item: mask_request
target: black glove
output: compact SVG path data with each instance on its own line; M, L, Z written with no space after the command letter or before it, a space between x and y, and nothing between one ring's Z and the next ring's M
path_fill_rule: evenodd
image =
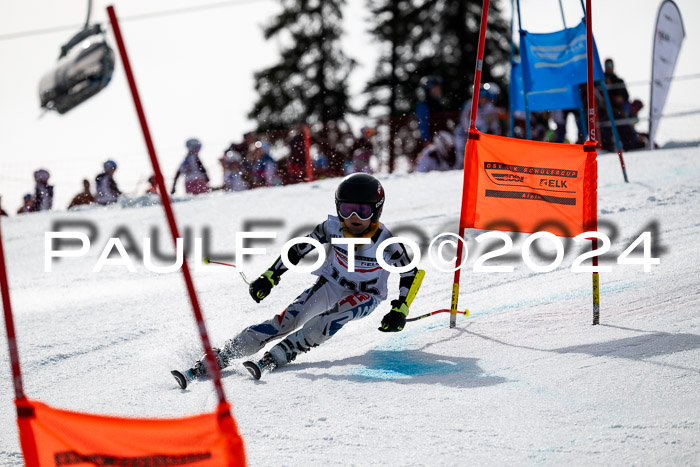
M258 303L269 295L273 287L279 283L279 276L275 275L273 271L267 270L249 285L249 292L252 298Z
M401 300L393 300L391 303L392 307L391 311L383 317L379 330L385 332L398 332L404 329L406 318L409 312L409 309L405 302Z

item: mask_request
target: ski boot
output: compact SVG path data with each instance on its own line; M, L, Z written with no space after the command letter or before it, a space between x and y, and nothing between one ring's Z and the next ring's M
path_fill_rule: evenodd
M204 362L206 355L201 358L203 359L197 361L193 367L183 372L176 370L172 370L171 373L176 380L181 389L185 390L190 382L205 376L207 375L206 366ZM213 348L213 349L219 369L225 368L229 364L229 360L226 356L221 354L221 350L217 348Z
M256 362L252 361L247 361L242 364L250 373L252 378L259 381L264 371L269 371L273 370L278 367L276 362L270 352L266 352L260 360Z

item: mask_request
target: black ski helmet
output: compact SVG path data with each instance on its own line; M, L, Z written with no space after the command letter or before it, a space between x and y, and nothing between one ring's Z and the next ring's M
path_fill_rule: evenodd
M385 197L384 189L379 181L371 175L364 173L354 173L344 178L337 188L335 194L336 210L339 218L342 219L339 210L340 203L346 202L371 205L373 210L372 223L377 222L381 215Z

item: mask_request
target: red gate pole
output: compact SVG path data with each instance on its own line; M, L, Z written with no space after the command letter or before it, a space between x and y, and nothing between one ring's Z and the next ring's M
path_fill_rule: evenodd
M15 331L9 291L9 283L4 254L1 228L0 230L0 285L8 345L9 354L11 365L15 396L15 400L25 400L25 395L23 389L23 385Z
M485 41L489 4L489 0L483 0L482 14L475 72L470 119L469 135L465 152L465 159L464 170L466 174L467 161L471 158L473 152L474 142L473 138L478 137L475 124L479 98L478 98L480 86L483 63ZM452 292L450 312L450 322L449 327L453 329L456 325L456 318L458 311L458 302L460 275L461 269L458 269L462 262L463 242L458 240ZM464 233L466 223L463 209L461 209L459 225L459 235L461 238ZM463 183L463 199L466 188L464 181Z
M593 49L591 0L586 0L586 25L587 47L587 89L588 111L588 143L594 148L596 147L596 131L597 115L594 91L593 64ZM592 272L592 279L593 307L593 325L599 324L599 314L600 310L599 293L599 276L598 272ZM597 238L591 239L593 252L597 249ZM593 255L592 262L593 267L598 267L598 257Z
M168 194L159 164L131 67L116 14L113 6L108 6L107 10L124 67L132 97L139 120L158 187L159 193L166 215L174 245L178 245L176 240L180 237ZM220 405L227 402L223 391L219 369L214 356L188 265L187 259L183 258L182 270L188 293L197 323L203 347L206 354L205 362L208 374L212 378Z

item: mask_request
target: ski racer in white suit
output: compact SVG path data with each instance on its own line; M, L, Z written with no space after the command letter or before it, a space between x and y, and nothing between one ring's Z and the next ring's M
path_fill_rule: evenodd
M318 278L314 285L297 297L284 311L268 320L248 328L226 343L221 350L215 349L219 366L223 368L233 359L255 354L272 340L283 339L266 353L258 363L260 370L270 370L291 362L297 355L321 344L332 337L348 322L369 315L387 296L387 280L390 273L380 266L376 258L378 246L385 240L394 236L379 220L385 199L383 188L377 179L368 174L356 173L345 178L336 190L337 216L330 216L307 236L323 244L330 243L332 238L369 238L369 244L355 246L355 272L348 271L348 244L332 244L324 264L314 273ZM403 330L409 310L405 301L417 275L417 268L401 273L399 297L391 302L391 311L384 316L379 329L385 332L395 332ZM287 270L280 257L268 270L251 283L249 292L257 303L265 298ZM398 267L411 264L405 248L401 243L392 243L384 250L383 257L387 264ZM298 243L289 250L289 261L295 265L314 248L310 243ZM205 364L201 361L186 372L188 382L206 374Z

